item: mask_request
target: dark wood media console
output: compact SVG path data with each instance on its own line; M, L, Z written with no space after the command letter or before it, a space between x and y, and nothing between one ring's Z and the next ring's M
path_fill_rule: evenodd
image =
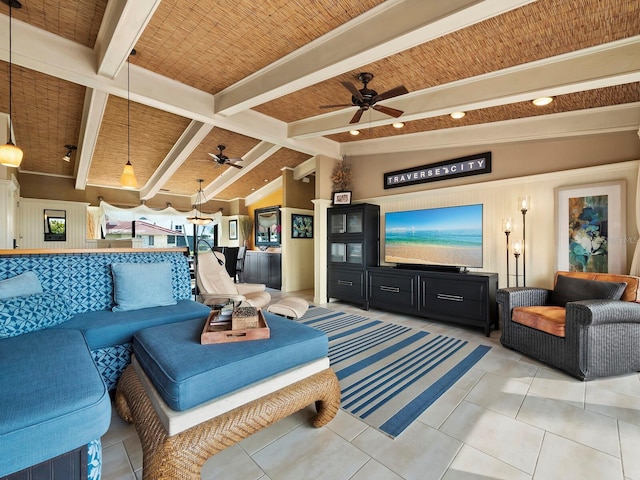
M483 327L485 334L489 336L492 326L498 327L496 296L498 281L498 273L473 272L459 273L388 267L367 267L367 297L369 306L392 311L422 316L427 318Z

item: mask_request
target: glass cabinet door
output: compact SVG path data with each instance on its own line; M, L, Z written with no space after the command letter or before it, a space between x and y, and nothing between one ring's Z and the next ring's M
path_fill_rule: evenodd
M348 243L347 246L347 253L346 257L347 263L356 264L363 264L362 253L362 243Z
M346 245L343 243L331 243L330 248L330 261L334 263L344 263L346 260Z
M346 215L346 233L363 233L363 217L362 212L351 212Z
M333 213L330 214L331 220L330 219L331 231L332 234L339 234L346 233L346 214L337 214Z

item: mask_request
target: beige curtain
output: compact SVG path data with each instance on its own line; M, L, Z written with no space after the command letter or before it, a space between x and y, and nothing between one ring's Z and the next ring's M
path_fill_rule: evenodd
M630 275L640 276L640 242L637 242L636 245L630 270ZM640 164L639 166L637 182L636 190L635 209L636 225L640 227ZM638 132L640 138L640 129ZM638 238L638 235L635 236Z

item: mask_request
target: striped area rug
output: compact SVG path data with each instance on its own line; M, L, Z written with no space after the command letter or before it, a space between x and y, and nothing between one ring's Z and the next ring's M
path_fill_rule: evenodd
M341 408L392 437L396 437L445 392L490 350L489 346L479 345L453 338L361 316L312 306L299 321L325 332L329 339L329 358L341 385Z

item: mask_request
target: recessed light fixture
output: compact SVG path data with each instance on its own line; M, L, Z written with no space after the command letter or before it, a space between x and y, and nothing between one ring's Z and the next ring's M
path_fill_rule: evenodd
M466 114L465 112L459 111L458 112L454 112L449 115L454 119L459 119L463 118Z
M264 181L266 183L270 182L269 181L269 180L265 178Z
M349 132L351 135L356 136L360 134L360 131L358 130L350 130Z
M537 106L545 106L549 104L554 101L553 97L542 97L534 99L532 103Z
M399 129L404 127L406 125L402 122L394 122L392 125L394 128Z

